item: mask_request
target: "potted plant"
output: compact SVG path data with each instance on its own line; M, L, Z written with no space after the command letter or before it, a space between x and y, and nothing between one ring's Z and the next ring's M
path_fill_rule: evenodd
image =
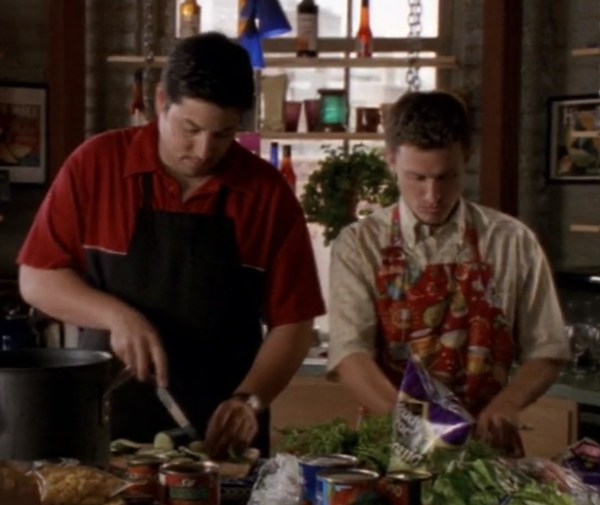
M359 144L349 150L339 147L324 146L325 156L319 163L319 168L310 174L301 201L308 222L321 224L324 228L324 244L329 245L344 227L356 221L359 216L372 212L373 207L385 207L397 201L399 193L395 178L384 159L382 151Z

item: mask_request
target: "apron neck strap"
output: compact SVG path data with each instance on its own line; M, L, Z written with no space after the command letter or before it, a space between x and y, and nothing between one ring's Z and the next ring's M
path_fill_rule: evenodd
M142 200L142 208L147 209L152 209L152 197L153 193L152 174L151 172L147 172L143 174L143 178L142 185L143 183Z
M229 193L229 188L225 184L221 184L216 197L215 210L216 215L222 216L226 216L226 208L227 200Z

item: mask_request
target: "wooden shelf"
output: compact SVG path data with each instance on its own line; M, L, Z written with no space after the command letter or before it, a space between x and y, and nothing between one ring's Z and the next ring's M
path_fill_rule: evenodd
M260 134L262 140L284 140L307 141L325 141L329 140L334 141L384 141L384 134L380 133L368 133L346 132L283 132L261 131Z
M569 228L570 232L583 233L599 233L600 231L600 225L586 224L571 224Z
M570 137L576 139L591 139L600 137L600 130L591 130L587 131L574 131L570 132Z
M307 58L285 57L265 57L265 67L269 68L399 68L411 66L411 59L398 57L348 58ZM438 56L436 57L423 57L416 60L414 64L418 67L453 68L458 66L456 58L452 56ZM146 62L145 57L133 55L112 55L107 58L108 63L124 65L144 66ZM153 67L161 67L166 63L167 56L156 56L153 63Z
M600 47L587 47L583 48L577 48L572 50L572 55L577 57L596 56L600 56Z

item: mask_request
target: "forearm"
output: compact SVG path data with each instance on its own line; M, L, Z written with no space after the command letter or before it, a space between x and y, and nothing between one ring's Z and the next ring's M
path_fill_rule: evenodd
M279 326L272 329L264 341L252 366L250 371L235 391L256 394L265 405L269 405L289 383L300 367L307 354L312 342L313 320L299 323Z
M505 388L494 398L493 402L497 404L503 404L510 405L519 411L534 403L538 398L544 394L547 390L556 380L564 363L561 361L540 358L531 360L526 362L519 367L515 375Z
M91 287L85 280L72 269L58 269L54 270L38 269L26 266L21 266L19 272L19 286L21 295L26 302L49 316L66 323L93 329L108 330L114 315L125 309L132 310L128 306L116 298Z
M385 414L394 410L399 390L387 378L372 358L366 352L356 352L345 357L336 368L342 383L353 393L356 398L371 414Z

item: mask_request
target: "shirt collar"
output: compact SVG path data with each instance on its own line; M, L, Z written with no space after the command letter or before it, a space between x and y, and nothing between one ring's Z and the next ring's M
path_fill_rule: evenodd
M138 127L128 148L125 165L124 177L151 172L165 172L158 153L158 144L159 136L157 120L155 120L141 127ZM215 169L215 173L207 186L214 187L224 184L233 189L251 191L255 189L256 183L252 175L252 166L255 156L235 140L228 151Z
M441 226L435 227L420 222L414 214L409 208L404 199L400 196L400 203L401 229L403 240L408 247L413 246L431 236L443 235L453 232L458 232L459 237L463 237L466 226L466 205L462 197L459 201L457 207L450 217L448 221Z

